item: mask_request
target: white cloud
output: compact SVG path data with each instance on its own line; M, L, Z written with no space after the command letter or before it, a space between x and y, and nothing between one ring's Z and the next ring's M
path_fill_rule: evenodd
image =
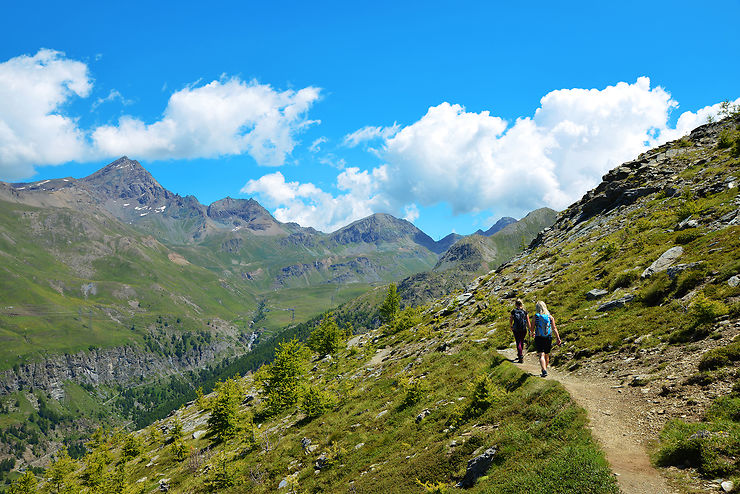
M74 97L87 97L90 93L92 84L87 67L84 63L68 59L60 52L42 48L35 56L21 55L0 64L0 176L7 180L13 180L31 176L34 164L54 165L89 156L84 134L74 119L61 113L62 106Z
M248 181L240 192L247 194L256 194L269 207L275 208L273 215L281 222L296 222L304 226L311 226L322 231L331 232L353 221L370 215L375 212L392 210L378 193L377 186L387 180L385 168L381 166L370 172L351 167L340 173L337 178L337 188L343 192L335 196L322 190L311 183L287 182L281 171L265 175L258 179Z
M415 123L389 131L377 153L386 164L368 172L361 172L356 168L348 168L337 179L337 187L351 192L335 196L317 189L313 197L322 197L316 204L331 212L331 222L323 221L320 214L306 215L306 199L297 198L291 203L274 201L282 216L305 225L343 225L357 218L358 212L379 212L378 206L389 212L416 219L420 207L448 203L455 214L495 211L497 217L503 214L520 217L533 209L544 206L562 209L578 199L589 189L597 185L608 170L654 146L679 137L706 121L708 114L717 115L719 104L680 115L674 128L668 125L670 112L678 105L662 87L651 88L649 78L642 77L633 83L622 82L602 89L565 89L553 91L544 96L535 114L510 123L485 111L479 113L467 112L462 106L445 102L432 108ZM382 127L366 127L345 137L345 144L352 145L381 135ZM253 192L268 194L268 190L252 188Z
M202 86L190 86L174 93L170 98L161 120L149 124L130 116L121 117L117 126L103 126L93 131L92 138L97 149L103 154L109 156L128 154L145 159L188 159L248 153L261 165L272 166L282 165L295 146L294 136L307 126L315 122L305 118L306 112L319 97L320 89L309 87L296 91L278 92L269 86L252 81L248 83L235 77L211 82Z
M314 140L310 146L309 145L309 150L311 153L315 153L319 151L320 151L321 147L322 144L328 142L328 140L326 137L322 136Z
M99 98L93 103L92 108L95 109L101 105L105 103L112 102L118 100L124 105L129 105L133 103L133 100L126 99L118 90L111 90L107 96L103 98Z
M93 83L86 63L66 58L62 52L43 49L33 56L23 55L0 63L0 177L8 181L32 176L35 166L53 165L73 161L84 161L117 157L124 154L145 160L199 158L248 153L261 165L276 166L283 164L296 145L296 135L314 122L305 115L320 96L320 88L308 87L295 91L278 91L267 85L227 77L202 85L191 85L171 95L161 119L150 124L130 115L122 116L116 125L107 125L93 129L80 129L77 119L67 113L65 105L75 98L86 98L92 93ZM119 100L124 104L131 103L116 90L111 90L107 96L98 98L90 105L93 110L104 103Z
M349 147L355 147L361 143L378 139L387 139L395 135L400 130L400 126L395 122L394 125L389 127L382 127L366 126L351 133L345 136L343 143Z
M419 210L417 204L411 203L413 204L406 205L404 209L404 214L403 219L413 223L419 216Z

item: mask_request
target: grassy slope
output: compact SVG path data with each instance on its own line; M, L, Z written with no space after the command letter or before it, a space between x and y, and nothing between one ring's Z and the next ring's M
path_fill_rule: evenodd
M220 317L228 320L231 315L249 311L254 302L240 297L237 291L205 269L193 265L179 266L168 259L169 250L109 219L63 209L44 210L3 202L0 212L0 255L3 259L0 282L4 288L0 293L0 339L0 369L49 353L70 353L93 346L105 347L119 345L139 338L142 333L129 330L135 321L140 329L162 314L177 314L197 326L203 325L205 318ZM95 283L97 293L84 294L81 286ZM128 301L137 301L139 308L134 310Z
M340 351L332 362L314 362L315 369L307 376L312 386L327 390L338 401L334 408L317 419L307 420L292 408L258 425L255 444L245 441L245 432L226 443L215 444L211 437L192 439L192 424L203 421L205 412L194 405L175 414L185 425L185 446L191 457L181 462L173 459L173 446L151 432L164 424L158 423L139 434L145 443L143 456L123 462L129 484L145 477L142 487L147 491L156 487L158 478L167 478L174 492L207 492L206 482L214 478L215 467L225 461L225 473L236 485L221 492L274 492L281 480L292 474L301 492L423 492L417 482L452 484L462 478L468 460L490 446L497 448L494 464L471 492L521 492L522 487L533 492L617 492L614 480L585 426L586 415L557 383L528 376L496 355L493 347L481 339L490 328L476 324L460 329L454 322L455 316L433 318L430 312L422 325L394 335L366 339L363 348ZM471 400L471 382L488 375L492 404L480 413L458 419L456 427L450 425ZM422 391L415 400L407 400L408 378L420 381ZM314 463L321 452L326 452L333 464L316 474ZM301 439L307 436L318 449L307 455L302 450ZM122 438L114 438L107 447L117 459ZM241 409L248 417L263 405L251 403ZM448 352L437 352L440 342L455 341ZM432 412L418 424L415 416L425 408ZM376 357L378 350L389 357L383 362ZM250 377L241 383L246 390L252 385ZM155 467L144 466L156 455ZM211 465L211 474L203 473L206 465Z

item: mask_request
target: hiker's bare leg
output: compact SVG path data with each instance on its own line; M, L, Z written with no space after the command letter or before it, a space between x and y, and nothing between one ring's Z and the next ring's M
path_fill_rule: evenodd
M545 366L546 364L545 370L549 369L549 364L550 356L549 354L545 354Z
M544 352L540 352L540 356L539 359L542 371L547 369L546 355Z

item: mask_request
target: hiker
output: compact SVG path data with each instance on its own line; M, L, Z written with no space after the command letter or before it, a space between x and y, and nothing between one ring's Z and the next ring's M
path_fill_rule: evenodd
M534 342L536 350L539 354L539 358L542 371L540 376L545 378L548 374L547 370L549 366L549 356L552 346L552 334L554 331L557 346L561 344L561 339L557 330L554 319L548 310L544 301L537 301L535 308L536 312L533 325L530 325L530 333L534 338Z
M510 320L510 327L515 337L518 359L518 363L523 363L523 359L524 341L527 333L527 329L531 327L531 322L527 313L523 307L523 303L521 299L517 299L515 303L515 308L511 311Z

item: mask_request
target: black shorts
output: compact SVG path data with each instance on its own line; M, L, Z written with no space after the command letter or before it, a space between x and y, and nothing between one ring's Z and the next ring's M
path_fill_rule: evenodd
M538 353L543 352L547 354L551 353L552 345L552 337L535 336L534 341L535 348Z

